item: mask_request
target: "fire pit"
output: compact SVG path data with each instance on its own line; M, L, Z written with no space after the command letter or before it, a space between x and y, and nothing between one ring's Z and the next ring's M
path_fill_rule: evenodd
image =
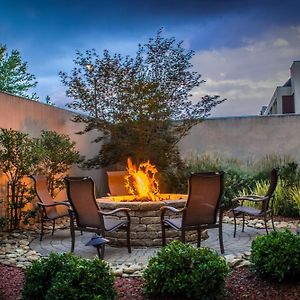
M131 242L133 246L160 246L162 243L161 236L160 211L160 207L167 205L182 209L185 206L187 195L172 194L164 195L173 200L152 201L142 202L135 201L125 202L122 196L114 197L107 197L99 198L98 201L100 206L103 211L111 211L111 210L123 207L130 208L131 224ZM110 240L109 244L113 246L126 246L126 232L120 231L114 232L107 232L106 237ZM166 239L168 243L175 238L180 238L180 232L166 229ZM188 231L186 234L186 241L193 242L197 242L197 233L193 231ZM120 213L119 218L123 217ZM124 196L125 199L130 196ZM124 201L116 201L118 200L122 200Z
M155 166L151 165L149 161L136 167L129 158L127 172L124 177L125 187L130 195L123 195L104 197L97 199L101 209L105 212L113 210L118 208L125 207L130 209L131 223L131 244L134 246L159 246L163 243L161 237L160 208L163 206L172 206L179 209L184 207L187 199L187 195L179 194L160 194L158 181L156 180L155 175L157 172ZM120 231L115 232L107 232L106 237L110 240L109 244L113 246L126 246L126 232ZM166 229L166 237L167 243L175 238L180 238L181 232ZM197 232L189 230L186 234L186 241L193 242L197 242ZM121 214L116 218L122 218L125 216ZM207 235L204 231L203 236ZM121 172L115 172L119 175Z

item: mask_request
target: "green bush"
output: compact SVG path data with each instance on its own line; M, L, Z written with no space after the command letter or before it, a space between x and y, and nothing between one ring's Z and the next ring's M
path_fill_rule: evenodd
M25 282L22 294L22 300L57 300L62 299L66 300L81 299L106 300L115 299L116 295L116 291L114 287L114 277L110 271L109 266L103 261L97 258L92 260L82 259L71 254L56 254L52 253L48 258L43 258L38 261L34 261L31 266L27 269L25 276Z
M147 267L144 272L145 286L145 293L152 296L174 296L180 299L184 299L188 298L193 299L221 299L224 294L224 277L228 274L229 269L225 260L209 249L203 248L194 248L193 246L176 241L174 241L159 251L156 257L151 258Z
M300 274L300 234L293 235L290 231L286 230L284 231L279 231L273 232L267 235L257 237L252 243L252 251L251 260L254 270L260 275L280 282L286 279L299 278Z
M271 168L278 168L279 172L279 179L272 203L274 211L274 215L278 215L290 217L295 217L300 215L300 171L297 163L287 156L279 156L274 154L268 155L256 161L251 161L243 162L236 159L232 159L224 158L217 154L204 154L197 156L191 156L185 160L183 166L177 169L169 169L164 173L165 182L168 187L165 192L186 193L188 189L187 183L190 173L222 170L225 171L224 182L224 189L223 202L226 209L233 208L232 199L239 196L244 195L255 194L264 195L269 187L269 179Z

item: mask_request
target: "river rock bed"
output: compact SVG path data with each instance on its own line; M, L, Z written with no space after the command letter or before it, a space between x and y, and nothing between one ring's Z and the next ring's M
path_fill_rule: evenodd
M31 265L32 261L40 259L42 255L34 250L30 249L30 242L39 236L39 225L30 226L30 229L24 230L17 230L13 232L0 232L0 264L10 266L18 267L24 269ZM123 264L111 263L110 265L114 274L120 277L140 277L143 271L146 267L146 264L139 263L131 264L127 263ZM224 257L231 267L235 268L249 265L251 252L250 251L236 255L225 255ZM289 221L275 221L276 228L288 228L294 231L299 230L300 226L300 221L293 220ZM246 219L246 226L258 228L264 228L263 221L258 219ZM233 223L233 218L226 216L224 218L224 222L229 223ZM56 227L59 228L64 228L68 225L67 221L64 221ZM242 221L237 219L237 223L240 225Z

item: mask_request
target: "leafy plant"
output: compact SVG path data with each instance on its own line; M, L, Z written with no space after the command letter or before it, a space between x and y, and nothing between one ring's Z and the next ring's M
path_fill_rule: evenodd
M41 156L36 143L35 140L31 139L28 134L11 129L0 129L0 170L5 174L8 181L8 213L9 229L14 229L18 227L20 222L24 216L28 215L29 211L24 211L25 206L32 201L33 197L27 184L22 180L24 176L32 173L36 168Z
M52 196L55 196L56 189L60 190L64 185L63 178L66 172L71 168L72 164L78 163L81 161L79 153L75 147L75 142L70 140L69 136L52 131L48 131L42 130L40 138L38 140L39 146L41 149L42 156L41 161L39 165L40 172L46 175L48 179L49 190Z
M300 191L299 187L295 187L291 189L290 194L291 197L298 211L299 216L300 214Z
M188 178L192 172L200 172L221 170L225 171L224 193L223 200L226 208L232 208L232 199L238 196L252 194L261 195L265 195L269 187L269 180L270 170L275 167L279 167L279 178L276 190L271 201L273 208L274 215L289 216L291 217L300 215L298 190L300 189L299 165L288 156L281 157L277 155L268 155L257 161L250 160L246 162L239 161L235 159L224 158L217 154L204 154L199 156L192 156L185 160L184 164L181 168L176 170L171 168L165 173L168 182L172 192L182 193L186 193ZM249 206L258 207L259 204L251 202L244 202Z
M258 236L252 243L252 249L251 260L254 270L260 275L280 282L286 279L295 278L299 279L300 273L300 234L295 235L286 229L285 231L276 231L272 232L268 235L262 236Z
M22 300L58 300L62 299L71 300L75 299L90 300L106 300L115 299L116 295L116 291L114 285L114 277L107 263L97 258L92 260L82 259L69 253L65 254L57 254L53 253L47 258L43 258L38 261L34 261L30 267L26 271L25 278L25 282L22 294Z
M224 277L228 274L229 269L224 259L220 257L214 252L206 248L194 248L193 246L176 241L173 241L159 252L155 257L151 258L143 276L145 280L145 293L152 296L174 296L180 299L221 299L224 294Z
M193 88L201 84L200 75L195 72L191 71L191 59L194 53L184 49L182 42L176 42L175 38L164 38L160 30L156 36L152 38L144 45L139 45L135 58L123 57L119 54L110 54L108 50L104 50L102 58L93 50L84 54L77 52L74 69L70 75L60 72L63 84L67 87L67 96L72 97L73 101L69 103L69 107L76 110L84 111L87 115L77 115L74 120L86 124L85 129L82 133L95 129L99 131L99 137L96 142L104 141L105 142L97 156L87 161L85 165L89 167L105 167L109 165L119 163L125 165L129 155L135 163L149 160L156 165L159 170L163 171L170 166L176 169L181 160L177 145L181 138L187 134L190 128L202 121L210 112L212 108L225 100L218 97L205 95L196 102L190 101L190 93Z
M27 91L36 86L37 84L35 76L27 71L27 63L21 60L20 52L16 50L12 50L10 54L7 51L7 47L0 44L0 91L4 91L13 94L24 97L28 97L35 100L38 98L36 94L28 95Z

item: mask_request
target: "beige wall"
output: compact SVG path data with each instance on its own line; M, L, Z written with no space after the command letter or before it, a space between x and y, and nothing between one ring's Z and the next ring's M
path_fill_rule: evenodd
M191 130L190 134L183 139L180 144L181 154L186 157L190 154L213 153L218 153L226 157L233 157L245 160L249 159L257 159L269 154L290 155L300 163L300 115L275 115L271 116L236 117L228 118L219 118L206 120L195 127Z
M71 139L75 141L77 150L87 158L91 158L98 152L100 145L96 143L90 143L97 136L95 131L87 134L81 135L75 134L82 129L80 124L71 121L72 113L66 110L34 101L14 96L0 92L0 128L10 128L28 133L31 137L36 137L40 135L41 130L52 130L69 135ZM95 181L97 188L97 194L103 193L105 189L102 184L103 178L103 172L100 170L85 171L74 166L70 171L70 175L85 176L92 176ZM0 185L0 197L4 189L3 186L3 177L2 180L2 188Z
M183 156L187 156L190 154L213 153L217 153L227 157L233 157L246 160L249 159L257 159L269 154L273 153L281 155L290 155L300 162L300 115L274 115L270 116L238 117L210 119L203 122L191 130L190 134L183 139L180 144L180 149ZM100 145L95 143L89 143L98 134L94 132L88 134L80 135L74 134L81 129L81 125L71 121L72 113L65 110L30 100L6 94L0 92L0 127L5 128L11 128L29 133L32 136L39 136L41 129L50 130L54 130L61 133L68 134L72 140L76 141L77 149L88 158L92 157L98 152ZM97 186L97 195L103 195L106 191L106 177L101 170L84 171L74 166L69 174L74 175L88 175L93 177ZM4 190L4 186L0 184L0 200Z

